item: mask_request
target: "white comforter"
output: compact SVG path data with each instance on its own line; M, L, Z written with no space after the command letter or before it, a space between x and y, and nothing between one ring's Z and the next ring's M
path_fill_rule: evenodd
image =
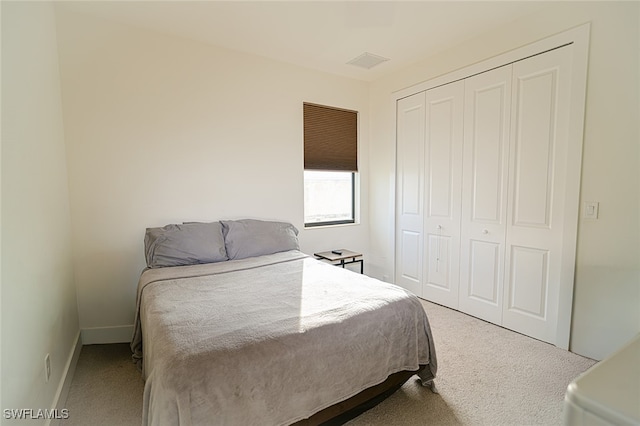
M391 374L403 370L417 370L421 364L430 364L420 375L426 381L436 376L436 358L428 320L419 299L404 289L315 260L297 251L290 251L267 256L213 264L147 270L141 276L138 289L138 311L132 348L145 378L143 425L280 425L298 421L383 381Z

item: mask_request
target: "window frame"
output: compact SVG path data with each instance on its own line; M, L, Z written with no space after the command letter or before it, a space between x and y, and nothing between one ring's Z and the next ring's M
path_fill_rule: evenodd
M351 218L347 219L331 221L315 222L304 222L304 228L311 228L327 226L355 224L356 222L356 173L358 172L351 171L351 190Z

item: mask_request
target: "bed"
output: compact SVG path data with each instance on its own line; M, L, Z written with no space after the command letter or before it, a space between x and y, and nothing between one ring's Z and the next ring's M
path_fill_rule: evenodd
M132 344L133 357L145 379L143 425L179 424L184 425L268 425L340 423L376 403L399 387L415 373L424 385L432 386L437 370L437 360L428 319L418 299L404 289L321 262L301 252L297 240L297 230L288 223L248 220L172 225L147 230L145 245L148 268L142 272L138 285L137 308Z

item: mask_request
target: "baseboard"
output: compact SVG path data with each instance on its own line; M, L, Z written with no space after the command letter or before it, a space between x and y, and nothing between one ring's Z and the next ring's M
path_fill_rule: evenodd
M133 331L133 326L120 326L118 327L106 327L83 329L78 332L75 339L75 343L67 361L61 380L56 393L53 406L58 414L62 414L62 410L66 408L65 406L80 354L83 345L94 344L119 343L125 343L130 342ZM49 419L44 426L57 426L61 423L60 419Z
M81 330L81 339L83 345L98 344L125 343L130 343L133 333L133 325L129 325L127 326L105 327L86 328Z
M67 361L55 397L53 407L57 410L56 413L61 413L65 406L75 371L82 347L81 333L79 330L75 339L75 343ZM60 423L60 419L49 419L45 424L45 426L58 426Z

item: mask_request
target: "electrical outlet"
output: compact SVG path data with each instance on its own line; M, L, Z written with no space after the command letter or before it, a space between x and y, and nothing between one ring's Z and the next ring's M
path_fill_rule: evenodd
M44 360L45 368L45 383L48 383L51 375L51 368L50 355L51 354L47 353Z

